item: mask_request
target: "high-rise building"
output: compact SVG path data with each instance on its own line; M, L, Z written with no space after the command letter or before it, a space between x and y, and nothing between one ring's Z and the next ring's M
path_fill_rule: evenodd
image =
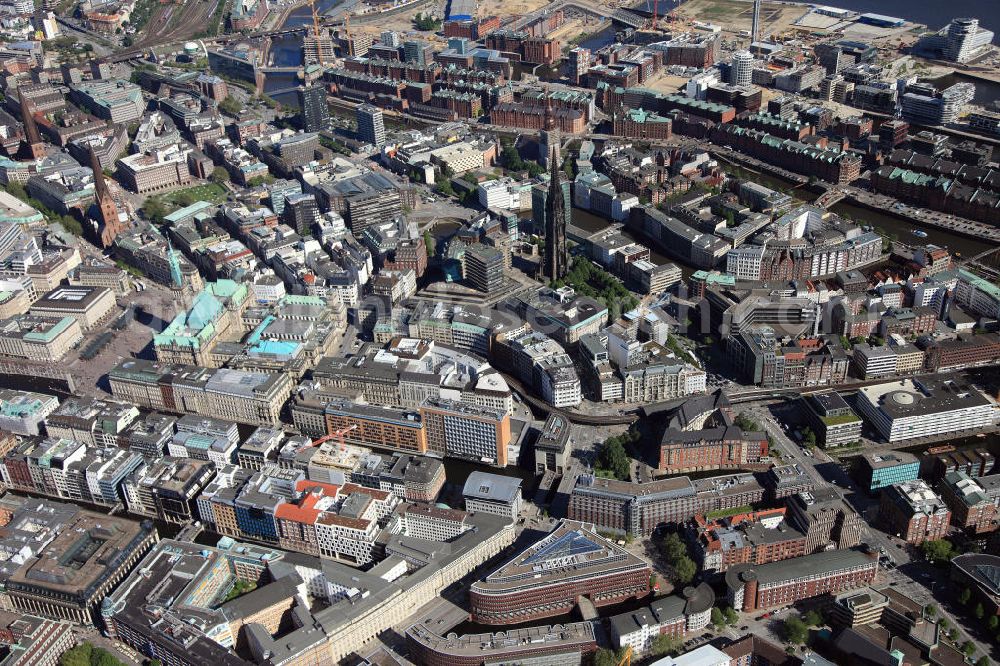
M504 261L502 253L495 248L477 243L470 246L465 253L465 277L473 287L488 294L496 294L502 288L504 280Z
M297 193L287 196L283 212L284 221L290 226L301 236L309 236L312 232L313 225L319 217L319 212L314 194Z
M426 66L433 58L433 51L431 45L419 40L410 40L403 43L403 58L405 62L414 64L420 67Z
M761 0L753 0L752 16L751 39L752 42L756 42L761 38L760 29L760 18Z
M994 32L980 28L978 19L972 18L956 18L947 26L943 56L947 60L959 63L964 63L970 61L992 43Z
M564 277L568 269L568 259L566 241L566 212L567 204L561 179L561 172L559 168L557 154L553 147L550 162L550 179L547 198L545 204L545 252L543 272L544 276L552 280L558 280Z
M124 229L119 218L119 211L107 187L96 151L91 146L90 155L95 187L95 200L98 218L98 226L96 231L95 238L102 248L108 248Z
M582 85L590 66L591 54L590 50L582 47L576 47L569 52L568 71L574 85Z
M730 83L739 86L747 86L751 85L754 60L753 56L749 51L743 50L735 53L730 68Z
M380 36L380 40L383 45L391 47L399 47L401 43L399 33L392 31L383 31Z
M320 86L311 86L298 89L297 94L302 111L302 119L303 129L307 132L317 132L328 128L330 116L326 100L326 90Z
M358 128L358 135L362 140L379 148L384 147L386 142L385 135L384 119L382 110L376 107L366 104L357 107L356 115Z

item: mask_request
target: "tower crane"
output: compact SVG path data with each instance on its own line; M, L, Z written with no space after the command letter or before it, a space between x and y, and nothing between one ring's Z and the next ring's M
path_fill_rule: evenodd
M341 452L346 449L346 443L345 438L346 434L356 429L358 425L351 425L344 428L335 430L323 436L313 440L312 442L301 447L297 452L300 452L312 447L317 447L328 441L335 439L339 440Z
M318 14L316 9L315 0L309 0L311 11L313 26L313 36L316 41L317 60L318 64L323 65L324 63L323 50L320 40L321 35Z

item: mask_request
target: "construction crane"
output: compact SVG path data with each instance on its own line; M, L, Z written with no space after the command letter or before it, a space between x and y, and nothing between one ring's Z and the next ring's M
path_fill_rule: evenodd
M350 426L340 429L334 431L314 440L310 443L299 448L297 453L313 447L317 447L328 441L335 439L339 440L341 452L346 449L346 445L345 438L346 434L356 429L358 425L350 425Z
M653 8L652 23L652 29L654 32L657 28L658 0L654 0Z
M620 660L618 661L617 666L631 666L631 660L633 652L633 648L630 646L628 646L625 651Z
M321 37L319 19L315 4L315 0L309 0L311 11L313 26L313 36L315 40L317 59L318 64L322 65L324 64L323 49L321 42Z

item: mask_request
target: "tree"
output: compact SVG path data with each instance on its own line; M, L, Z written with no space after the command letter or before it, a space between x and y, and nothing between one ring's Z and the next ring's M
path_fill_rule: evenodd
M751 418L747 413L739 413L734 421L735 425L745 431L758 432L763 430L762 426Z
M428 256L432 256L435 252L436 245L433 237L430 231L426 230L423 237L427 252Z
M606 477L609 473L613 479L628 480L631 475L631 461L624 447L624 443L620 437L609 437L602 446L600 454L596 462L596 468L599 472L603 472Z
M943 539L926 541L921 546L924 556L930 561L948 561L954 556L952 543Z
M651 651L654 656L664 656L678 652L681 648L683 644L682 639L676 638L667 634L660 634L653 638L650 645Z
M989 666L990 662L989 658L987 656L983 655L975 662L975 666Z
M803 644L807 641L809 634L809 630L805 623L798 617L791 617L784 621L782 627L782 634L785 641L794 644Z
M78 237L83 235L83 228L80 222L70 215L64 215L59 218L60 224L70 233Z
M822 625L824 621L820 613L814 610L809 610L802 618L805 624L810 627L816 627Z
M116 658L109 652L101 648L94 648L91 657L91 666L125 666Z
M595 666L617 666L617 661L615 653L611 650L606 648L600 648L595 654L593 662Z
M930 618L934 618L937 614L937 610L936 606L932 604L928 604L924 609L925 614Z
M727 607L723 609L723 613L725 617L726 623L730 626L734 626L738 623L740 618L739 613L735 611L732 607Z
M222 112L235 117L239 112L243 110L243 104L239 102L236 98L230 95L226 97L223 101L219 103L219 108Z
M441 21L429 14L425 13L420 13L414 16L413 22L416 29L422 31L435 31L441 29Z
M661 543L661 547L668 562L672 563L682 557L687 555L688 552L686 544L682 541L678 534L674 532L669 532L663 539Z
M725 618L722 610L717 607L713 607L711 610L711 622L716 630L720 630L725 624Z
M143 204L141 209L147 219L157 224L162 223L163 219L168 212L162 200L157 197L149 197Z
M962 605L966 605L969 601L971 597L971 590L967 587L962 590L959 596L959 601Z
M985 610L983 605L980 601L976 606L974 610L974 614L977 620L982 620L985 616Z
M230 182L231 176L225 168L221 167L216 167L213 171L210 177L211 181L220 185Z
M89 643L85 642L70 649L63 653L59 660L60 666L90 666L91 655L93 650L93 645Z
M967 640L963 643L962 648L963 654L967 657L971 657L976 651L976 647L972 642Z
M816 446L817 440L816 434L814 432L810 427L806 427L803 431L803 443L808 446L812 447Z
M576 173L575 163L571 156L567 155L563 162L562 169L569 179L571 180L575 179Z
M987 621L987 627L991 633L995 633L998 627L1000 627L1000 619L995 615L991 615Z
M694 578L697 572L697 566L691 558L685 555L677 560L673 565L674 570L677 575L679 582L684 585L690 583Z
M446 178L438 182L436 187L436 191L441 195L451 197L455 196L455 192L450 179Z

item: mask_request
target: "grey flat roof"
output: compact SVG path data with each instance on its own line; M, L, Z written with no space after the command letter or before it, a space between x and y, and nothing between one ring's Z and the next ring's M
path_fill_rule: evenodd
M520 491L522 481L518 478L498 475L475 471L469 475L463 489L463 496L469 498L510 503L514 501Z

